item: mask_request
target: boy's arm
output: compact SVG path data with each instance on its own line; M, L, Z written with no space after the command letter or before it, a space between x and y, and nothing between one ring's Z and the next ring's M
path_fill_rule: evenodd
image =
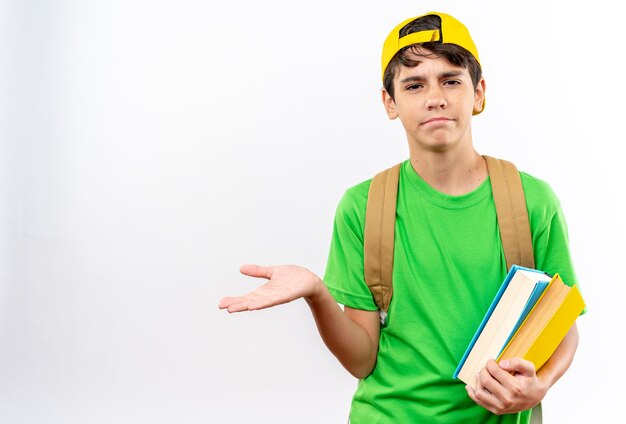
M570 366L577 348L579 336L575 322L572 327L551 357L541 369L536 374L532 362L518 358L502 361L499 365L491 359L487 365L477 376L476 390L466 386L469 395L475 402L498 415L517 412L532 408L542 400L550 388L567 370Z
M376 362L380 327L378 312L359 310L346 307L344 312L336 302L320 278L309 270L296 266L263 267L255 265L245 265L240 268L242 273L249 276L268 279L269 281L246 295L237 297L227 297L221 300L219 305L220 309L226 309L230 312L253 311L286 303L304 297L311 310L321 337L329 349L349 372L357 378L363 378L370 374Z
M331 352L335 355L342 365L355 377L361 379L367 377L372 371L376 363L378 349L380 326L380 317L378 311L370 311L355 309L347 307L342 311L332 297L327 288L323 286L322 298L312 301L307 299L322 339Z

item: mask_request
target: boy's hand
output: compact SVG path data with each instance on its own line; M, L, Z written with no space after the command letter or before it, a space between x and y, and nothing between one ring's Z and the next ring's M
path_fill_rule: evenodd
M243 265L240 269L241 273L248 276L268 279L269 281L244 296L223 298L219 304L219 309L227 309L229 313L235 312L257 310L287 303L300 298L304 298L308 300L314 300L323 285L322 280L316 275L307 269L292 265L266 267L255 265Z
M518 358L503 361L499 364L492 360L488 362L485 368L478 373L477 378L476 390L466 386L469 396L478 404L497 415L514 413L532 408L542 400L547 391L537 376L532 362Z

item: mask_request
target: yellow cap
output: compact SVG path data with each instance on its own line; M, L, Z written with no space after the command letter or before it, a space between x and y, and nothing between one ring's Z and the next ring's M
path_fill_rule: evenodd
M419 16L407 19L396 26L390 33L384 42L382 54L382 68L383 82L386 68L397 52L410 45L428 42L439 41L443 44L455 44L464 48L471 53L480 65L478 52L468 30L460 21L449 15L437 12L431 12ZM400 36L400 30L413 21L417 19L429 15L435 15L441 18L441 30L426 30L413 33L404 36Z

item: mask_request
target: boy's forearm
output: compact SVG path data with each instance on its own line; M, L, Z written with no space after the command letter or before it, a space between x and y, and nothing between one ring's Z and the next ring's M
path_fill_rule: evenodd
M328 348L351 374L357 378L363 378L370 374L375 365L378 345L378 333L372 335L361 325L350 318L339 306L323 283L315 298L307 298L306 300L311 310L319 332L324 342Z
M537 375L539 379L544 386L546 390L556 383L567 370L572 363L578 344L579 337L577 328L575 322L574 324L551 357L539 371Z

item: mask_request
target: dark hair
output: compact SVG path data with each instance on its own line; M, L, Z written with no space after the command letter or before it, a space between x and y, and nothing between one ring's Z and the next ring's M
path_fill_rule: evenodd
M482 76L482 71L480 65L476 59L469 51L462 47L455 44L442 44L441 41L434 41L410 45L401 49L392 59L389 63L384 73L383 82L384 89L388 92L393 99L394 93L393 80L399 65L410 67L418 66L419 61L411 55L432 58L443 57L453 65L468 69L475 90ZM426 30L441 30L441 20L439 16L435 15L428 15L419 18L409 23L400 30L400 37L413 33ZM441 34L439 39L442 39Z

